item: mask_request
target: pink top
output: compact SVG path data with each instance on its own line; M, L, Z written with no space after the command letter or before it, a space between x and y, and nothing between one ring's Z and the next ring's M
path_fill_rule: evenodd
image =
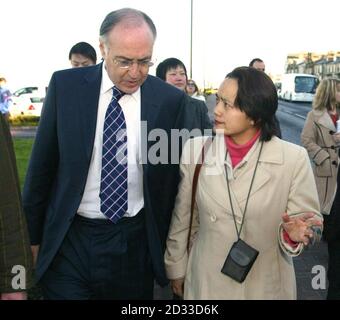
M338 114L336 113L334 114L329 114L335 126L336 126L336 123L338 119Z
M254 144L259 137L261 132L259 129L258 131L251 140L250 140L246 143L242 145L238 145L234 143L230 137L225 135L225 140L226 146L230 155L231 160L233 169L238 163L240 163L244 157L248 152Z

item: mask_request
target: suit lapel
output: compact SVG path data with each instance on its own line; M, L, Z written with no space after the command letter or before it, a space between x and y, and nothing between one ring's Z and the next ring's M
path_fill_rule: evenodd
M147 152L149 149L149 145L148 138L150 131L156 128L156 122L159 112L159 106L154 101L157 94L151 84L151 83L148 77L147 79L141 87L141 119L142 123L141 128L141 133L142 155L142 161L144 170L146 170L146 165L148 162L147 156ZM148 126L145 128L145 124Z
M148 132L155 128L156 120L158 115L159 107L154 101L155 101L155 95L157 94L152 86L148 78L144 83L141 88L141 120L143 121L147 121L148 131Z
M86 154L88 158L90 158L93 150L95 136L97 117L99 99L101 83L102 73L102 63L95 67L90 69L88 73L84 76L84 80L80 91L79 102L79 108L81 116L81 127L84 146L86 150Z

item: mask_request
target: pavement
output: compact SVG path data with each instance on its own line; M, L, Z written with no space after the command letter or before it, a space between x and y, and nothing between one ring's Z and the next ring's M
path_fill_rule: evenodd
M12 137L17 138L34 138L36 134L37 128L38 127L10 127L10 130Z

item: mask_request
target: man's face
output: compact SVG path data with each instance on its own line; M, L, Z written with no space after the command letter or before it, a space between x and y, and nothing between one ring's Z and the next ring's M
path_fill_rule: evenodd
M265 64L262 62L256 61L255 63L254 61L253 67L258 70L264 72L265 72Z
M114 84L116 86L122 91L128 94L136 92L146 79L148 74L149 68L143 61L149 61L152 57L154 39L151 31L145 22L140 26L131 26L127 27L123 24L119 24L110 31L105 42L100 39L100 49L106 64L106 69L109 77ZM125 69L120 67L127 61L134 61L129 67Z
M95 62L87 57L81 54L75 54L75 53L71 55L71 57L70 62L72 66L72 68L81 67L90 66L95 64Z

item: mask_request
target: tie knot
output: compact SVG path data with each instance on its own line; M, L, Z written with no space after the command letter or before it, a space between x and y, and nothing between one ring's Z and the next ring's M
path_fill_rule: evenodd
M113 92L113 99L117 100L118 101L125 93L120 90L115 86L112 88Z

